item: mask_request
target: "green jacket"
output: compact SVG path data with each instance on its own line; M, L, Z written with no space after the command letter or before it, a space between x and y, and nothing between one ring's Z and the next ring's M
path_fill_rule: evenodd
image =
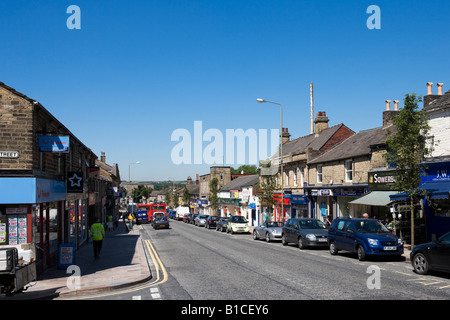
M92 239L92 240L96 241L103 240L105 233L103 225L100 223L95 223L91 226L90 231L90 235Z

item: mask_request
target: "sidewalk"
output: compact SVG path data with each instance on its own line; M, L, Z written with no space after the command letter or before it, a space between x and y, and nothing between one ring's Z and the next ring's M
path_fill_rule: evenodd
M118 229L114 231L105 231L106 235L102 247L100 258L96 260L94 259L92 242L84 244L75 253L75 265L79 267L81 275L79 283L75 282L71 272L69 273L65 270L58 270L56 265L38 276L37 282L31 284L32 286L22 293L17 294L11 297L1 297L0 300L32 300L102 292L107 291L140 283L151 279L151 272L147 260L143 245L140 236L139 229L136 225L133 231L127 232L127 226L120 220ZM78 283L79 288L73 288Z

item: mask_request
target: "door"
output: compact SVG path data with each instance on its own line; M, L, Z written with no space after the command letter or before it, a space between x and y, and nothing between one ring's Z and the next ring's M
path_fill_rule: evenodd
M350 251L354 251L355 249L355 229L352 221L346 221L343 232L342 239L342 249L345 250Z
M439 240L439 241L438 245L431 250L430 255L431 261L433 265L440 268L441 269L445 269L450 270L450 233L445 234L447 235L442 236Z

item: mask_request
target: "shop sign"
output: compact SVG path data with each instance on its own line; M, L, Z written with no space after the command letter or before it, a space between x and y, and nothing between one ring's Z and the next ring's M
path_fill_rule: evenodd
M307 201L305 196L297 195L292 195L291 199L291 203L294 204L307 204Z
M0 158L19 158L19 152L17 151L0 151Z
M385 172L384 171L380 171L378 172L369 172L368 177L368 181L369 191L379 191L386 190L384 191L394 190L395 185L396 181L393 171L389 171Z
M83 193L83 173L81 172L68 172L67 179L67 193Z
M230 198L239 198L239 191L237 190L231 190L230 193Z
M45 135L43 136L38 136L38 146L39 152L52 152L65 153L69 153L70 148L69 143L69 136L49 136Z

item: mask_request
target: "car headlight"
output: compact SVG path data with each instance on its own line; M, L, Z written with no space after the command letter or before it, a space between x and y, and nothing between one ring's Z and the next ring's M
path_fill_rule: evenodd
M368 238L368 240L369 244L373 246L377 246L378 245L378 241L375 239Z
M399 238L398 241L398 245L403 245L403 243L402 239Z
M311 241L316 241L317 239L315 235L313 234L308 234L307 233L306 238Z

